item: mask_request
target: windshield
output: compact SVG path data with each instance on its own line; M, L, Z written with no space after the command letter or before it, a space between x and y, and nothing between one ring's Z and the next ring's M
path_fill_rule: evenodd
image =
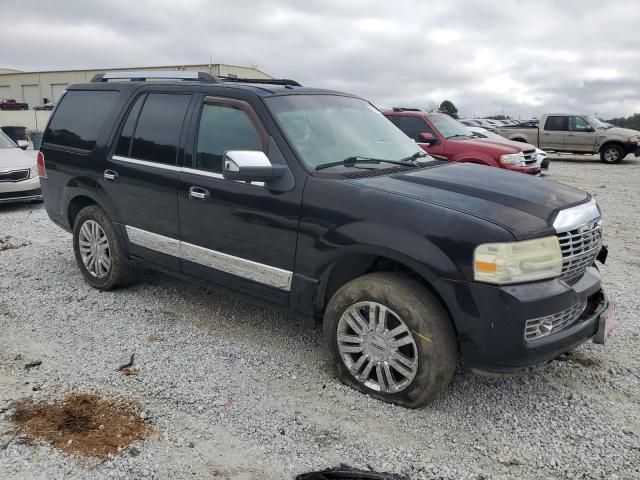
M428 116L429 119L436 128L446 139L457 138L472 137L473 133L464 125L446 114L440 114L436 113Z
M0 130L0 148L16 148L17 146L13 141L2 132Z
M307 166L313 169L319 166L333 162L339 162L351 157L371 158L398 161L423 151L379 111L366 101L357 98L334 95L283 95L265 99L266 103L279 122L287 137Z
M587 115L585 118L589 124L595 128L610 128L610 126L609 125L604 123L592 115Z

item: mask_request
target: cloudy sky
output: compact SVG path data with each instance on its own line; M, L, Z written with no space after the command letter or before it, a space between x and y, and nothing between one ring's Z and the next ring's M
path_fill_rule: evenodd
M256 0L195 1L63 0L55 1L2 1L0 21L0 67L30 70L202 63L225 63L255 66L272 75L296 79L304 84L347 91L369 98L380 106L427 106L446 98L453 101L464 116L499 114L527 117L549 111L571 111L597 114L606 118L640 112L640 6L636 0L565 0L403 1L339 0L317 1L275 0L264 2Z

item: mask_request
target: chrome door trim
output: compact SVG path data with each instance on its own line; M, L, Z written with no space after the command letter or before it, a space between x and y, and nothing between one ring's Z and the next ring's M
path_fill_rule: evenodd
M163 169L171 171L180 172L181 167L153 162L127 157L117 155L113 155L112 158L114 161L127 163L156 168Z
M130 243L162 253L173 256L211 268L286 291L290 291L291 287L293 272L228 254L143 230L126 224L125 228Z
M208 177L218 179L223 179L223 175L219 173L212 172L185 167L181 167L181 173L186 173L195 175Z
M127 225L125 227L130 243L152 250L172 256L179 257L180 255L180 241L175 239L150 232Z

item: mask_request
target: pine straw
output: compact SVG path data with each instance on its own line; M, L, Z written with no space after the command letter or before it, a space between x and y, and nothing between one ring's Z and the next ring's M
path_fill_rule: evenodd
M16 402L13 407L14 411L10 419L16 427L16 435L26 435L31 443L42 441L50 443L55 447L68 453L82 456L104 458L118 453L135 441L144 439L151 433L151 429L139 416L137 404L110 401L91 394L71 394L63 400L50 403L35 403L31 400Z

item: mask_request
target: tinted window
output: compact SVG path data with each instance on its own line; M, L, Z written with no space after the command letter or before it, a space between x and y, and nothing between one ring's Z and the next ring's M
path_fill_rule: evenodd
M205 104L202 111L199 128L197 144L196 168L219 173L222 172L222 163L223 153L228 150L263 150L260 136L247 115L243 110L230 106Z
M395 123L405 134L411 138L416 141L422 141L419 137L420 133L433 133L432 129L420 118L416 117L404 116L399 116Z
M583 132L591 129L591 127L585 119L581 117L569 117L569 130L574 131Z
M143 102L147 95L141 95L135 102L129 113L126 121L121 131L115 154L123 156L129 156L132 136Z
M553 131L566 131L566 117L558 116L552 116L547 118L545 125L544 130Z
M48 143L85 150L92 150L97 140L98 136L106 118L119 96L119 91L68 91L63 97L48 128L45 140Z
M190 99L190 95L166 94L149 94L144 104L136 127L130 155L134 158L166 164L176 164L177 149L184 119Z

